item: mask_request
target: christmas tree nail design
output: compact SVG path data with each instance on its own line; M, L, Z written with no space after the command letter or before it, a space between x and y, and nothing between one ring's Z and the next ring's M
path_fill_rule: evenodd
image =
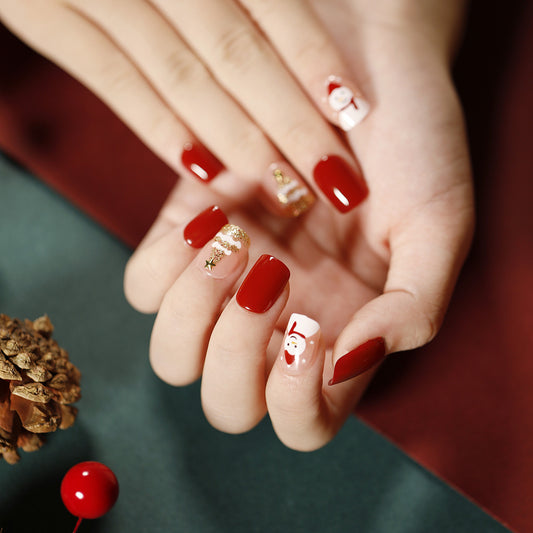
M281 165L274 164L270 168L271 174L274 178L276 185L276 196L284 211L289 216L294 217L298 216L309 209L313 204L315 200L314 196L311 192L308 187L303 184L297 179L291 176L291 172L287 170Z
M204 268L211 273L224 258L240 251L244 247L249 247L249 238L245 231L238 226L231 224L225 224L215 236L211 244L211 252L209 256L205 261Z

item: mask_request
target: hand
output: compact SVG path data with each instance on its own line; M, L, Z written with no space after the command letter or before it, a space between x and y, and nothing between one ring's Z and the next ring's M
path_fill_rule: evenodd
M354 156L328 121L348 130L362 120L369 109L342 58L309 3L302 0L287 2L258 2L254 0L112 0L0 0L0 17L25 41L57 63L92 90L163 160L178 173L210 183L217 192L235 198L244 197L254 190L276 214L295 216L308 209L318 194L342 212L350 211L366 197L367 189ZM342 165L336 165L324 156L342 157ZM225 169L241 179L234 180Z
M151 340L151 360L155 371L165 380L176 385L188 383L202 375L202 401L208 420L222 431L237 432L251 428L268 410L279 438L292 449L312 450L328 442L337 432L361 396L382 354L411 349L429 342L438 331L456 279L472 238L474 212L469 162L461 111L450 77L448 63L453 42L449 32L428 31L429 21L421 15L395 25L377 15L375 2L365 11L362 2L338 2L338 10L328 8L328 14L339 14L339 20L329 20L353 65L366 73L364 89L377 104L372 114L350 136L365 169L370 191L368 199L358 210L342 217L320 204L300 219L283 222L262 212L252 197L243 203L233 202L184 181L177 186L148 235L127 266L124 289L129 300L138 310L158 313ZM205 250L199 253L183 244L183 229L199 211L218 202L231 220L251 236L251 262L262 253L273 254L290 268L290 297L285 287L268 311L258 315L242 309L233 294L247 259L244 254L229 278L214 280L190 275L205 267ZM284 329L291 329L290 314L296 312L316 320L321 329L311 361L294 370L283 354ZM328 386L333 377L343 382ZM349 14L358 5L357 17ZM356 348L366 346L366 354Z

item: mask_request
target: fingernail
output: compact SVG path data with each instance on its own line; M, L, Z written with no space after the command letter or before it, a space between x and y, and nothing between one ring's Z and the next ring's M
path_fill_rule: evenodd
M349 131L362 121L368 113L370 108L369 104L362 98L354 93L352 89L339 78L331 77L328 81L327 92L328 90L328 103L331 110L335 113L338 124L345 131Z
M224 168L221 162L205 147L198 143L186 143L183 148L181 159L182 164L197 178L203 182L208 182L215 178Z
M315 196L301 178L297 177L297 172L285 163L274 163L268 168L266 184L268 188L273 190L278 203L277 207L285 217L296 217L307 211L315 203Z
M216 234L214 238L210 243L206 244L195 260L197 265L208 275L216 279L223 279L240 267L243 260L243 253L248 249L250 240L246 232L238 226L230 224L225 224Z
M183 232L186 243L193 248L202 248L208 241L214 237L218 230L228 223L228 219L222 210L217 206L211 206L203 211L188 223Z
M377 337L366 342L355 349L342 356L335 365L332 379L329 381L329 385L334 385L351 379L363 373L373 367L384 359L385 355L385 343L383 337Z
M286 369L291 373L299 373L311 364L317 351L320 335L320 327L318 323L312 319L302 314L293 313L290 318L286 329L281 357Z
M334 207L342 213L346 213L354 208L365 199L368 193L367 187L361 175L357 172L342 158L336 155L327 155L322 157L315 167L313 173L315 182Z
M242 283L237 293L236 298L238 304L243 308L255 313L264 313L273 305L284 289L289 279L290 272L284 263L272 256L264 254L258 259Z

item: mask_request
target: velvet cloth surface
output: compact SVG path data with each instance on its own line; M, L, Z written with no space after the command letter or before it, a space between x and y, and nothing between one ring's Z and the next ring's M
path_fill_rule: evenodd
M83 520L79 533L152 533L187 532L200 533L345 533L355 531L359 533L506 533L507 529L355 417L350 417L335 440L315 453L301 453L288 449L277 438L268 417L245 435L227 435L212 428L202 413L199 382L177 389L158 380L148 363L147 350L154 316L139 314L128 305L122 292L122 276L131 250L37 178L0 154L0 249L9 252L0 254L0 311L12 316L33 318L47 312L55 325L54 338L69 352L70 360L80 369L82 396L76 421L71 428L48 435L46 444L34 453L21 452L21 459L15 466L0 461L0 529L5 533L72 533L76 520L61 503L60 492L61 479L74 464L92 459L110 466L119 480L120 492L115 508L98 520Z
M533 3L517 2L501 11L500 6L478 2L474 5L456 70L459 90L464 103L471 141L477 197L478 224L474 245L460 278L444 325L436 340L424 348L390 359L382 368L356 414L424 466L444 479L516 531L533 531L533 361L531 350L533 343L533 217L531 213L533 152ZM0 147L129 245L134 246L150 225L177 177L151 154L95 97L56 67L29 50L4 29L0 33Z

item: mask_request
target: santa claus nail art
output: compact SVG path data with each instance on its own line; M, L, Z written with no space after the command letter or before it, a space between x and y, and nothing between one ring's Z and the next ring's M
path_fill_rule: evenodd
M201 267L207 274L216 279L220 279L224 278L238 266L242 260L242 252L248 248L250 241L248 236L245 231L238 226L230 224L226 224L217 233L212 241L206 245L198 257L197 261Z
M351 89L345 85L337 78L331 78L328 84L328 103L331 109L336 112L340 127L345 131L349 131L363 120L369 112L369 104L361 98L355 95Z
M283 352L281 356L282 361L289 371L294 372L298 372L310 364L317 351L320 335L320 327L318 323L305 315L293 313L290 317L284 339Z
M282 210L284 215L291 217L296 217L308 210L315 202L315 198L313 194L303 181L295 177L295 171L285 164L281 163L274 163L268 168L269 179L274 179L276 197Z

